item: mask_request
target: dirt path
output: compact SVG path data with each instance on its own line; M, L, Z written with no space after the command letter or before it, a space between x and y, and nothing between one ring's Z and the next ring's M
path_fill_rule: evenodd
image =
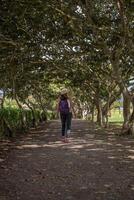
M62 143L59 139L60 133L60 123L56 121L43 125L36 130L31 130L30 134L10 144L10 146L6 158L2 157L0 160L0 200L77 200L134 200L134 139L130 138L121 138L114 135L112 130L107 131L100 130L94 127L86 121L75 120L77 121L73 121L73 131L70 139L70 143L66 144Z

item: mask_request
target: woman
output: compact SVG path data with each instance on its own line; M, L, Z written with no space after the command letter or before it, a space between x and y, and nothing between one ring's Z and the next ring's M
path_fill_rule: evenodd
M60 114L61 121L62 127L62 141L64 142L68 142L68 141L67 137L69 136L71 127L71 120L72 116L71 107L72 107L71 105L71 101L69 99L68 95L68 91L67 89L63 89L61 92L60 97L58 101L58 105L57 107L58 111Z

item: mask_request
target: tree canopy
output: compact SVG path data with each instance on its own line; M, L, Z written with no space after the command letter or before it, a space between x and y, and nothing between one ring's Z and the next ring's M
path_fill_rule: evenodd
M134 102L133 85L134 77L133 54L133 12L132 8L133 2L130 0L102 0L73 0L75 1L67 0L51 0L47 1L41 0L16 0L12 1L8 0L2 0L0 11L0 64L0 87L5 93L8 96L15 99L19 104L28 103L33 107L33 102L29 101L31 95L40 109L46 109L52 106L51 99L57 99L58 87L62 86L69 87L73 91L74 101L80 111L81 105L93 112L95 107L98 113L97 120L101 126L104 122L103 117L107 119L108 112L113 102L122 94L124 98L124 121L123 128L128 130L132 129L134 121ZM130 102L133 107L132 113L130 111ZM127 88L132 84L131 90ZM56 90L52 89L55 84Z

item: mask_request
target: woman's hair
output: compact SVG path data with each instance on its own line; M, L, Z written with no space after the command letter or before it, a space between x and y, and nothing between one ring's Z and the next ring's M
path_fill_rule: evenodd
M66 94L61 94L60 99L63 100L68 99L68 95Z

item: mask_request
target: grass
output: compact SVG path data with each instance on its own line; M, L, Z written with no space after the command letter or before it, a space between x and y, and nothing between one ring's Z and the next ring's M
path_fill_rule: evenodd
M111 114L111 117L109 117L109 122L113 122L122 123L123 121L123 113L121 112L120 114L118 110L113 110Z
M122 126L123 122L123 114L121 110L120 114L118 110L112 110L111 115L111 117L109 117L109 123L117 126Z

